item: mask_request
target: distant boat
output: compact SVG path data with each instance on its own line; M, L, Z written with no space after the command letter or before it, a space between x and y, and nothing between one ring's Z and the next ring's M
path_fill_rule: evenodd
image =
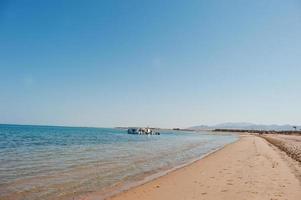
M156 132L149 128L129 128L128 130L128 134L144 135L160 135L160 133L158 132Z

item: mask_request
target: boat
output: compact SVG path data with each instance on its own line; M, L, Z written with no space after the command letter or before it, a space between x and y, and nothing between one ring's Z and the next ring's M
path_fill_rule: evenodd
M147 128L129 128L127 132L128 132L128 134L144 135L160 135L160 133L152 130L153 129Z

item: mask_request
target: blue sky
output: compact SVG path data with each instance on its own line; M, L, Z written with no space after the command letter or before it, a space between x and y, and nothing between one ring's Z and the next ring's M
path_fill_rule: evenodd
M178 127L234 121L245 121L257 123L301 124L301 1L266 0L250 1L205 1L198 0L172 1L160 0L144 1L138 0L78 1L74 0L28 1L0 0L0 123L43 124L86 126L145 126Z

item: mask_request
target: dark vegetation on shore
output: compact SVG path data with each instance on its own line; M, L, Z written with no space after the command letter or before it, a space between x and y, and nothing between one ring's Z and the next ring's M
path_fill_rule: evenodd
M235 132L250 133L267 134L277 134L294 135L301 135L301 131L287 131L289 130L283 131L267 130L254 130L238 129L215 129L212 131L217 132Z

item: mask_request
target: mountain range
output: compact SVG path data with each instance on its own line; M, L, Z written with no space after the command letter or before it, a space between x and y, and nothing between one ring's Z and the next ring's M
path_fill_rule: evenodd
M245 122L230 122L228 123L223 123L211 126L205 125L194 126L189 128L189 129L198 130L204 130L223 129L234 129L253 130L274 130L278 131L285 130L295 130L294 127L295 126L297 130L301 130L301 126L299 126L287 124L282 125L274 124L269 125L261 124L257 124Z

